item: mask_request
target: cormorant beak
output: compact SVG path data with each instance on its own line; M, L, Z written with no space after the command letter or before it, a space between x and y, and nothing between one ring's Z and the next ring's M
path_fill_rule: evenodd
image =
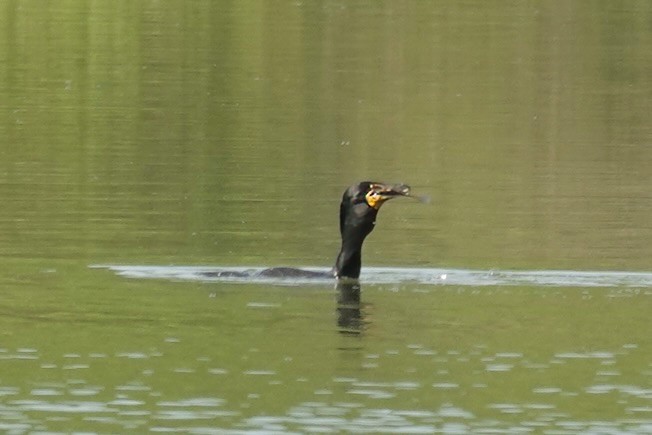
M371 207L377 209L387 200L400 196L410 196L410 187L404 184L388 185L380 183L374 183L370 185L369 190L365 195L366 202Z

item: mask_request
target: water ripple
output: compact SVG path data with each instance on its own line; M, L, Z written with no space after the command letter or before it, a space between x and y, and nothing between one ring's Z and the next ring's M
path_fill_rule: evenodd
M547 270L533 271L455 269L419 268L364 267L360 279L364 283L377 284L414 283L432 285L471 286L521 286L584 287L611 287L652 288L652 272ZM308 277L277 277L261 274L266 268L260 267L156 266L136 265L92 265L91 268L105 268L127 278L181 280L212 282L228 282L259 283L281 285L296 285L333 283L331 279ZM310 272L326 272L324 268L301 267Z

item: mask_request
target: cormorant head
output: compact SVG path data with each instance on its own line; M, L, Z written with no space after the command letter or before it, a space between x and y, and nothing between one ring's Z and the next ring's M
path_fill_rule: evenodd
M379 182L365 181L349 187L344 193L342 200L342 205L354 206L357 204L364 204L373 209L378 210L383 203L388 200L400 196L410 196L410 188L408 185L400 184L391 185Z
M399 196L410 196L410 187L403 184L392 185L378 182L366 181L351 186L344 192L340 208L340 229L342 240L342 248L335 265L335 274L339 277L358 278L361 265L361 250L364 239L373 229L378 211L386 201Z

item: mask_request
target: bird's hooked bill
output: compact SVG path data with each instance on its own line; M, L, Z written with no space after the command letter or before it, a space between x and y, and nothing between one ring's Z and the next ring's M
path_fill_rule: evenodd
M403 184L388 185L382 184L376 184L372 185L372 189L379 193L382 196L390 197L401 196L409 196L411 192L411 189L409 185Z
M422 203L427 204L431 203L431 197L427 195L415 195L413 194L410 186L405 184L397 184L389 186L390 185L384 185L384 189L380 194L386 198L384 199L389 199L393 197L402 196L408 197L416 200Z
M388 199L392 197L403 196L415 199L422 203L430 203L432 198L428 195L417 195L413 194L410 186L405 184L396 184L391 186L387 185L383 185L383 189L380 193Z
M373 183L369 186L369 190L365 196L368 204L372 207L377 209L387 200L400 196L411 197L411 187L405 184L396 184L392 185L380 183Z

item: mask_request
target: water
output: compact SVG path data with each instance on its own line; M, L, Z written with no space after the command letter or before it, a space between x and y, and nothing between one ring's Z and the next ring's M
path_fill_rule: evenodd
M8 1L0 12L0 289L0 430L9 433L271 432L508 433L648 433L652 431L651 268L652 248L652 103L650 2L538 2L498 5L481 2L295 2L135 1L43 3ZM384 206L363 251L363 274L359 286L271 279L233 282L207 279L202 270L257 270L277 266L331 267L338 251L338 201L346 185L365 179L410 183L417 194L432 197L430 205L397 199Z

